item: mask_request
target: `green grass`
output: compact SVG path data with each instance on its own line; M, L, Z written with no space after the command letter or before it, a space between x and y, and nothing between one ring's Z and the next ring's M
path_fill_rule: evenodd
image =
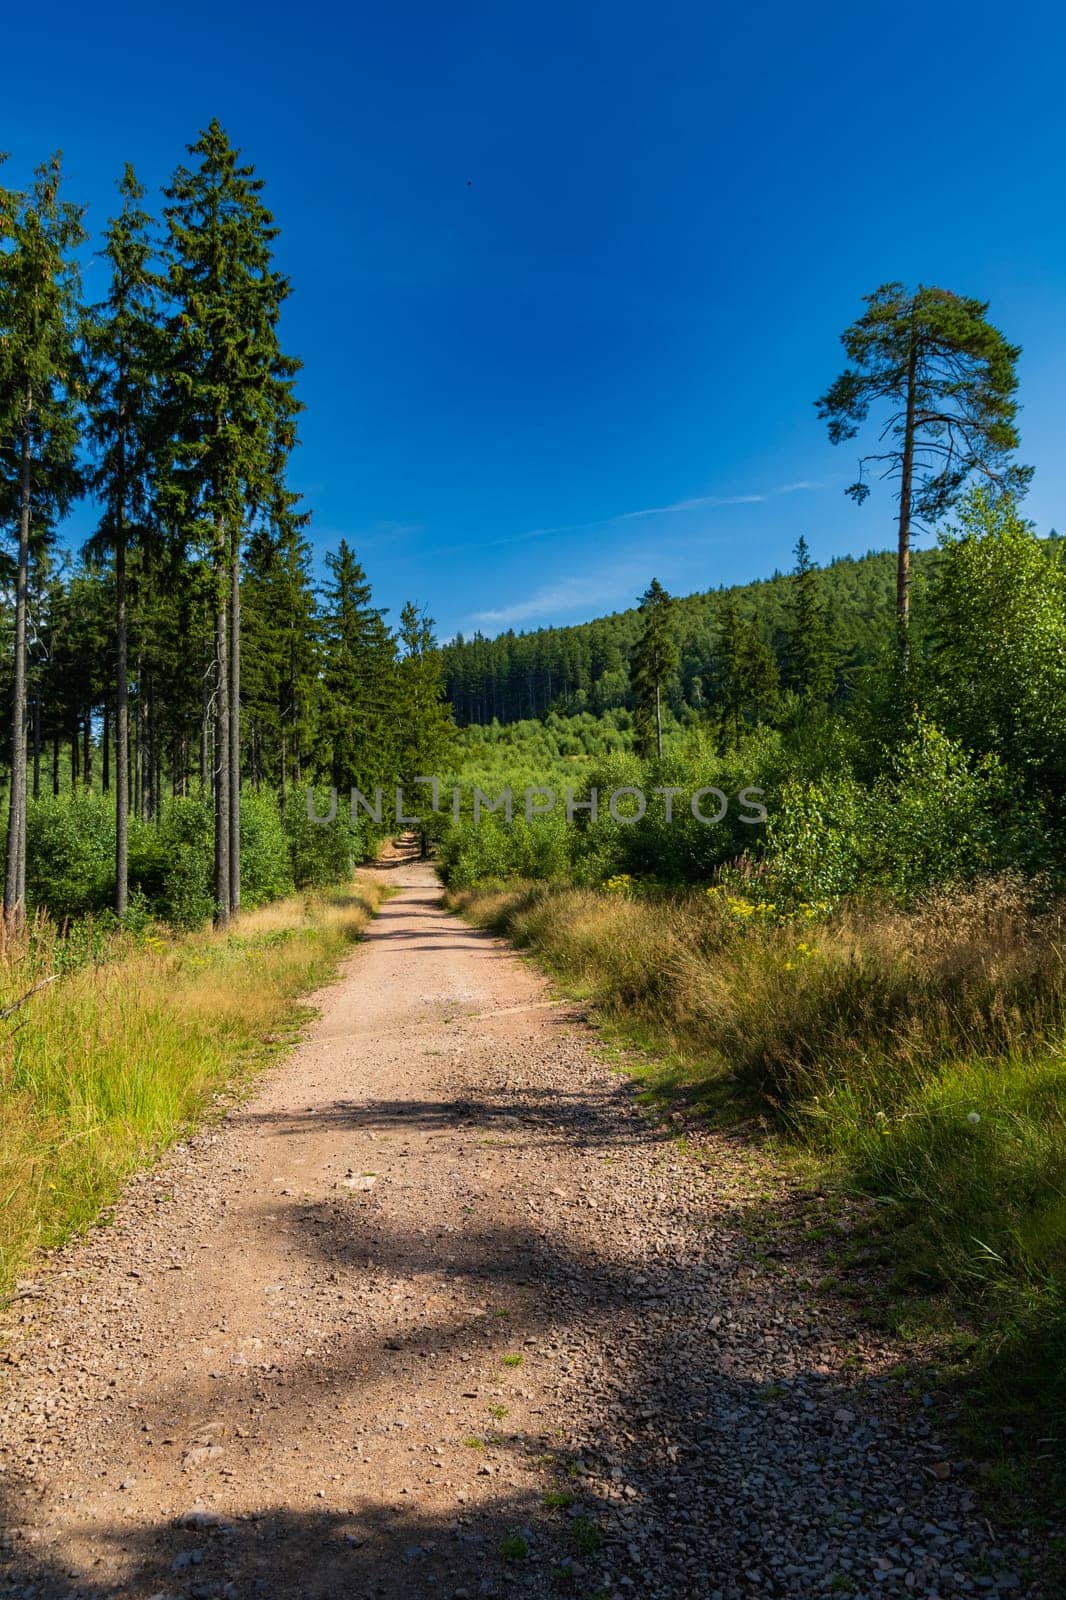
M639 1045L644 1059L625 1061L660 1108L681 1102L721 1120L773 1132L789 1165L838 1193L864 1196L865 1246L891 1266L885 1313L919 1348L940 1350L939 1376L953 1389L971 1447L985 1455L1006 1481L1017 1464L1028 1464L1028 1488L1062 1503L1066 1498L1066 1035L1066 907L1031 903L1028 886L1009 876L937 896L908 911L868 901L820 915L782 911L719 892L643 899L550 883L489 885L449 897L464 914L529 950L571 991L591 1001L610 1041ZM838 1292L848 1292L855 1260L834 1261Z
M599 1529L591 1519L583 1514L571 1520L568 1531L571 1542L578 1552L585 1555L593 1555L599 1550L602 1536Z
M0 1026L0 1294L9 1287L39 1247L52 1247L93 1221L117 1195L124 1178L184 1133L207 1109L218 1090L238 1083L295 1037L293 1001L325 980L367 921L373 907L373 890L355 889L295 898L243 915L232 930L135 941L118 935L105 960L63 973ZM32 943L7 941L0 950L0 1008L54 970L62 945L39 936Z

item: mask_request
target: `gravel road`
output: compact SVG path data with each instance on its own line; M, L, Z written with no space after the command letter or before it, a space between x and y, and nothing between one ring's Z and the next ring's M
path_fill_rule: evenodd
M1035 1595L1025 1534L999 1539L925 1407L887 1377L899 1356L816 1291L815 1247L766 1254L752 1221L790 1197L758 1157L727 1137L703 1140L696 1159L636 1107L630 1086L600 1060L579 1016L503 944L443 912L431 870L400 858L379 868L398 889L330 988L304 1041L221 1119L129 1185L110 1225L52 1256L9 1311L0 1354L0 1594L45 1597L268 1598L555 1596L697 1600L743 1597Z

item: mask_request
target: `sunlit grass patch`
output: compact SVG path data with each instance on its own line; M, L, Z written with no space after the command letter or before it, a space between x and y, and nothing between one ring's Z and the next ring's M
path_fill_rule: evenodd
M70 1230L87 1225L114 1196L123 1177L181 1134L207 1106L213 1093L245 1075L290 1040L294 999L323 983L369 919L377 891L362 888L293 898L244 914L233 928L137 942L118 936L107 960L85 964L39 991L0 1026L0 1291L9 1284L37 1246L56 1246ZM0 951L0 1009L48 974L49 958L61 947L38 930L33 943L8 940Z

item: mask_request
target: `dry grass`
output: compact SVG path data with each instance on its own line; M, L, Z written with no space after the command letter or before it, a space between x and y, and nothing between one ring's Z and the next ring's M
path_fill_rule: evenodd
M340 893L292 898L244 915L230 931L112 941L104 959L61 974L0 1023L0 1290L10 1284L38 1246L50 1246L89 1221L113 1198L124 1175L180 1135L222 1085L266 1058L272 1049L270 1034L293 1019L292 1000L323 982L364 926L374 907L374 890L356 887ZM49 924L39 921L26 939L0 944L0 1009L15 1002L63 964L64 945Z

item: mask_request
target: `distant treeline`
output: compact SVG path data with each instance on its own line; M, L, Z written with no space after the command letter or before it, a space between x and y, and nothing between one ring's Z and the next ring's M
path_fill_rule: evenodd
M581 625L465 639L461 635L442 649L446 689L459 725L543 718L552 710L568 713L633 707L629 660L642 628L641 613L634 607ZM766 580L696 594L676 601L673 609L681 662L667 693L673 713L715 711L724 667L719 646L723 611L730 602L754 623L776 659L780 681L787 682L793 584L790 575L778 573ZM892 636L897 557L888 551L838 559L819 573L819 593L830 631L835 700L847 698L857 670L875 660ZM916 644L920 649L921 597L938 551L915 552L914 577Z

